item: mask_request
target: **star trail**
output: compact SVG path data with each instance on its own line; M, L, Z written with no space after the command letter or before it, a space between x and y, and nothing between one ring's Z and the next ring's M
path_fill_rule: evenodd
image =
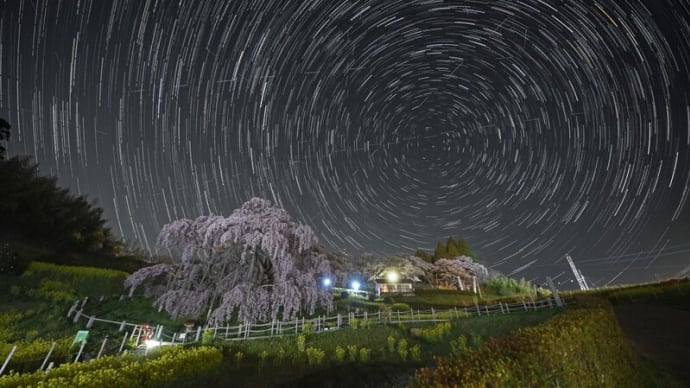
M0 115L12 123L13 139L8 145L10 155L31 155L44 173L58 176L62 185L89 196L103 208L114 233L152 252L159 229L171 220L213 213L226 215L253 196L264 197L284 208L298 221L311 225L326 248L385 255L429 248L448 236L463 237L486 263L505 273L542 281L544 276L570 278L564 256L568 252L591 283L598 285L651 279L689 271L690 238L690 4L684 1L449 1L431 0L343 1L213 0L27 1L12 0L0 2Z

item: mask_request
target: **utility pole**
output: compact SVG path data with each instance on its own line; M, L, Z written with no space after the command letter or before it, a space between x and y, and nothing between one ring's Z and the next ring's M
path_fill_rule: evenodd
M569 254L566 254L566 259L576 279L581 290L589 290L589 287L584 277L581 272L577 269L572 258Z

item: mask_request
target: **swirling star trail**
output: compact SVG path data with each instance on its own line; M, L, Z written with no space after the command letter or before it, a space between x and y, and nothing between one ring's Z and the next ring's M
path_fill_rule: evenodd
M296 219L313 227L325 247L380 255L433 248L436 241L450 236L465 238L485 262L506 273L538 279L567 270L563 255L568 252L593 283L645 280L687 271L690 246L690 74L690 4L685 1L541 1L446 1L434 0L342 1L215 0L29 1L10 0L0 3L0 115L12 123L14 135L8 146L11 155L24 154L34 157L45 174L57 174L61 184L98 201L116 234L153 252L158 230L170 220L212 213L226 215L253 196L265 197L285 208Z

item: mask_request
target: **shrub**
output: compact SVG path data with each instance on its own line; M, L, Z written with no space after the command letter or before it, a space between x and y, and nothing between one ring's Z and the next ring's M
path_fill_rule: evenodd
M396 341L394 337L392 336L388 336L387 339L388 350L390 353L394 353L395 351L395 345Z
M558 315L538 326L519 329L508 337L490 339L479 348L469 350L460 358L449 357L437 359L436 368L421 368L415 375L413 386L456 386L471 387L502 386L638 386L640 381L639 362L634 351L619 327L610 307L572 310Z
M394 303L391 308L392 308L393 311L408 311L410 310L410 306L408 304L404 303Z
M202 335L202 341L201 341L203 345L207 345L211 344L214 340L214 336L213 329L208 328L203 330Z
M24 374L13 372L0 377L0 386L43 386L50 387L119 386L135 386L162 387L185 384L190 385L195 382L199 383L199 377L218 370L221 364L222 355L218 349L207 347L190 348L174 347L165 347L158 356L147 359L142 359L129 356L107 356L99 359L81 363L65 363L53 369L47 374L42 371Z
M29 340L12 343L6 343L0 344L0 354L3 360L10 352L16 344L17 348L7 367L9 370L13 370L17 372L29 372L37 370L50 349L53 343L56 342L56 346L51 357L52 361L64 362L68 358L72 339L68 338L53 340L36 339L37 331L33 331L25 333L25 338Z
M410 348L410 355L413 361L421 361L421 348L419 344L417 344Z
M408 351L408 347L407 349L408 344L407 340L403 339L402 339L398 342L398 346L397 350L400 357L403 362L407 361Z
M457 339L450 342L451 348L451 353L453 356L460 357L464 355L469 349L467 339L464 335L460 335Z
M308 365L314 366L318 366L322 363L325 356L325 352L322 350L317 348L309 347L306 350Z
M357 345L348 345L349 361L354 362L356 361L357 357L357 349L358 349Z
M339 345L337 345L335 349L335 358L338 363L342 363L344 361L345 355L345 349L343 348Z
M313 325L311 322L305 322L303 325L303 330L302 328L303 333L312 333L314 332Z
M359 350L360 360L361 363L365 363L369 362L370 358L371 351L369 349L365 348L362 348Z
M306 338L304 334L299 334L297 337L297 348L299 353L305 352L306 342Z
M342 291L340 295L342 299L347 299L349 297L349 293L346 291Z
M236 366L239 368L241 365L242 361L244 358L244 353L240 351L239 351L234 355Z
M427 341L431 343L439 343L450 333L451 329L451 324L448 322L444 322L435 325L434 327L427 329L422 329L420 332L420 336Z
M531 295L535 293L535 291L530 282L523 279L517 280L513 278L505 277L501 276L501 277L492 278L486 282L486 286L488 287L501 296L509 296L519 294L526 294Z
M350 319L350 327L353 329L357 329L359 326L360 320L357 318L354 318Z

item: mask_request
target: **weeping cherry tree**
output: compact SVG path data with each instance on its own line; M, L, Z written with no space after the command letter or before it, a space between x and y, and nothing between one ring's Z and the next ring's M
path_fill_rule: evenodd
M326 257L317 251L317 238L310 227L293 222L285 210L273 206L267 199L252 198L229 216L202 216L195 220L181 219L164 226L159 234L158 248L169 250L173 264L160 264L144 268L131 275L125 282L131 293L141 286L144 290L144 295L156 298L155 305L167 311L174 318L200 318L206 311L209 325L219 324L235 318L241 321L255 322L276 319L292 319L299 313L313 314L317 305L332 310L332 299L329 291L319 287L319 279L331 273Z

